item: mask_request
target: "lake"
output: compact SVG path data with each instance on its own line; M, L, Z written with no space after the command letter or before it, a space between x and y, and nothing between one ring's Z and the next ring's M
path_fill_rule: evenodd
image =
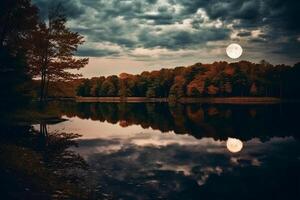
M33 128L26 126L18 127L17 131L30 132L30 137L20 136L7 139L2 142L3 146L2 151L12 151L15 155L6 155L2 153L1 159L6 160L2 167L11 166L9 173L5 173L7 181L12 174L17 177L33 177L25 189L20 186L13 192L16 198L20 195L29 199L181 199L299 199L300 195L300 126L299 122L300 104L246 105L180 104L172 105L165 103L81 103L67 102L53 105L59 112L62 122L48 124L45 120L38 124L33 124ZM5 190L11 191L15 183L9 183Z

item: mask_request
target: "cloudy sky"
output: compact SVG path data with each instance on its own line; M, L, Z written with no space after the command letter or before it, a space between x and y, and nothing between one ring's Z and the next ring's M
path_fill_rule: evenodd
M257 62L264 59L274 64L280 63L293 64L300 60L300 16L299 12L300 0L69 0L63 2L69 20L68 24L71 29L78 32L84 36L86 41L79 49L77 56L90 57L90 64L81 71L85 77L116 74L123 72L138 73L147 70L153 70L165 67L173 67L193 64L197 62L208 63L222 60L231 61L246 60ZM243 55L237 60L228 59L225 52L226 46L233 42L238 43L243 47ZM46 14L49 3L58 2L62 0L32 0L41 10L42 15Z

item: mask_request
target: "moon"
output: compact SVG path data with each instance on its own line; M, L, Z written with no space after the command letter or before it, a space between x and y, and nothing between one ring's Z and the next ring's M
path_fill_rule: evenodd
M236 153L242 150L243 146L243 144L241 140L234 138L228 138L227 142L226 143L227 148L230 152L235 153Z
M233 43L231 44L226 48L226 52L228 56L229 57L233 59L237 59L238 58L242 55L243 51L242 47L239 44Z

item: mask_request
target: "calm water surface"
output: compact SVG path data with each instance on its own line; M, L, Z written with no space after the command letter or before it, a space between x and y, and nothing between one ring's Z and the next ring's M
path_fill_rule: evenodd
M79 140L79 147L73 149L80 154L92 169L92 175L96 192L109 198L124 199L197 199L206 197L208 199L234 199L263 198L299 198L299 173L300 155L298 119L293 119L296 107L278 105L252 106L204 105L170 106L166 104L82 104L77 106L77 113L64 113L64 118L69 120L49 127L49 131L62 130L83 135Z
M69 145L66 150L80 157L87 166L85 169L77 169L77 173L85 175L81 181L82 187L88 190L87 199L218 199L300 199L300 137L299 120L300 106L287 104L277 105L244 106L234 105L179 105L173 106L166 104L108 104L87 103L79 104L70 103L58 106L62 116L66 121L54 124L33 125L35 130L46 129L48 135L63 132L67 134L78 134L82 136L75 138L77 145ZM52 194L53 199L58 194Z

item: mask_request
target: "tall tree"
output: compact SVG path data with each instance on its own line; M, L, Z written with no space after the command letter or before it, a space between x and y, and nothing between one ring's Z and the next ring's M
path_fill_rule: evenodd
M79 69L85 66L88 62L88 58L78 59L74 57L77 50L78 46L84 42L83 37L78 32L73 32L66 26L67 20L66 16L65 16L61 5L58 5L49 9L48 19L44 22L40 23L37 30L33 32L31 43L28 45L31 45L30 51L27 55L28 60L31 67L31 72L33 76L41 79L40 92L40 100L43 101L47 98L47 93L50 81L67 80L79 77L81 75L68 71L75 69Z
M24 43L30 36L33 30L36 28L38 20L38 11L37 7L33 6L30 0L1 0L0 3L0 48L9 48L10 52L16 54L21 51L24 52L26 49Z
M14 106L3 106L6 108L14 108L23 104L24 103L28 93L28 87L25 87L30 79L28 71L28 66L26 62L25 56L27 49L26 42L31 36L33 30L37 27L38 19L38 9L31 4L30 0L1 0L0 3L0 93L1 101L7 103L14 103Z

